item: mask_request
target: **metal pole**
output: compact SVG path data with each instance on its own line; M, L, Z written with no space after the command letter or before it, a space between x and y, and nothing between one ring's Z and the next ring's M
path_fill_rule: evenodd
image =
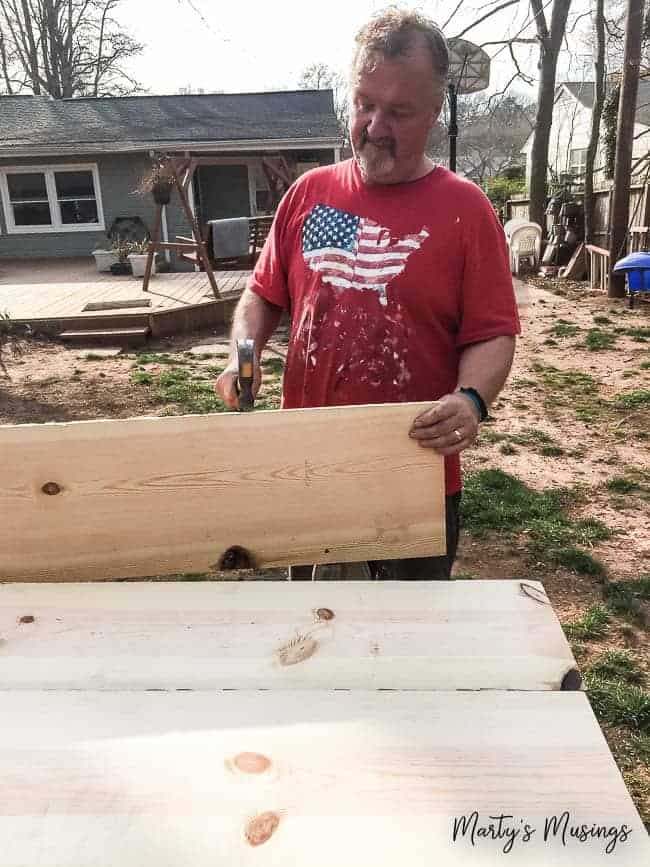
M448 88L449 105L450 109L449 138L449 168L452 172L456 172L456 150L458 130L457 121L457 92L455 84L450 82Z

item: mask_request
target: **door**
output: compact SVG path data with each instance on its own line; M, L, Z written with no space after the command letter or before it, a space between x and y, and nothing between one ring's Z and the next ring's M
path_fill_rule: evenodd
M197 173L197 186L201 223L205 224L210 220L236 217L251 216L250 203L248 169L247 165L218 165L214 166L199 166Z

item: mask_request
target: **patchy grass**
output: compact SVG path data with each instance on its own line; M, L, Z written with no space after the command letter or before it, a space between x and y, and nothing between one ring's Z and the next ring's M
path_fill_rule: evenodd
M267 357L262 359L261 365L264 373L279 375L283 373L285 364L284 359L277 357Z
M593 605L578 619L562 626L567 637L572 640L587 641L603 637L606 633L608 629L610 620L610 615L603 605Z
M554 565L561 565L586 574L604 574L604 567L576 546L589 545L611 537L613 531L596 519L572 520L565 509L570 499L575 501L577 492L564 489L548 489L541 492L534 491L518 479L498 469L483 469L467 476L461 508L465 527L475 535L484 537L490 532L497 532L511 538L519 533L527 535L529 555L538 561L543 560Z
M152 352L148 353L138 353L136 357L136 361L138 365L156 364L163 365L172 365L185 364L190 362L182 358L174 358L167 353L158 353Z
M636 409L646 407L650 407L650 390L644 389L636 389L629 392L615 394L613 401L613 405L618 409Z
M151 373L141 370L137 370L133 371L131 377L133 382L138 385L152 385L154 381L154 377Z
M638 733L650 734L650 693L638 685L628 683L622 680L605 678L595 674L585 673L585 680L586 691L594 712L600 721L613 725L626 727Z
M613 477L606 482L605 486L609 491L622 494L631 493L640 490L641 487L639 483L624 477Z
M559 319L551 328L546 331L546 333L551 334L555 337L560 338L564 338L574 336L579 333L581 329L576 325L567 320Z
M644 575L637 579L629 580L610 581L605 584L604 595L608 609L620 616L629 618L642 624L645 620L643 602L650 602L650 575Z
M591 351L600 351L608 349L615 345L616 341L616 336L609 332L596 328L588 330L585 340L586 347Z
M645 370L649 370L650 368L650 361L644 361L639 365L640 369Z
M606 316L602 315L594 315L593 318L594 322L598 325L602 325L613 324L613 321Z
M601 678L617 680L633 684L641 684L644 679L644 673L632 655L628 651L608 650L596 658L588 667L585 673Z
M590 554L581 549L574 547L566 547L554 553L554 560L556 564L576 573L602 578L606 577L607 571L604 565Z

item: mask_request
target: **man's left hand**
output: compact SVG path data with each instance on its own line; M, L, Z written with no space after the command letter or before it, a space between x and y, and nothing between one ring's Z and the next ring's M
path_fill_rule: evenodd
M456 454L470 446L477 438L479 422L477 412L470 399L461 394L448 394L436 402L435 406L427 410L415 419L409 434L422 447L432 448L438 453L444 456Z

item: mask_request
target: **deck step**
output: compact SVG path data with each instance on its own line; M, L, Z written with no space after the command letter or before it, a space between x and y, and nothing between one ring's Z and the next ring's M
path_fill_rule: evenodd
M59 339L76 343L105 343L136 345L144 344L152 330L147 326L142 327L135 327L115 329L100 329L70 330L59 333Z

